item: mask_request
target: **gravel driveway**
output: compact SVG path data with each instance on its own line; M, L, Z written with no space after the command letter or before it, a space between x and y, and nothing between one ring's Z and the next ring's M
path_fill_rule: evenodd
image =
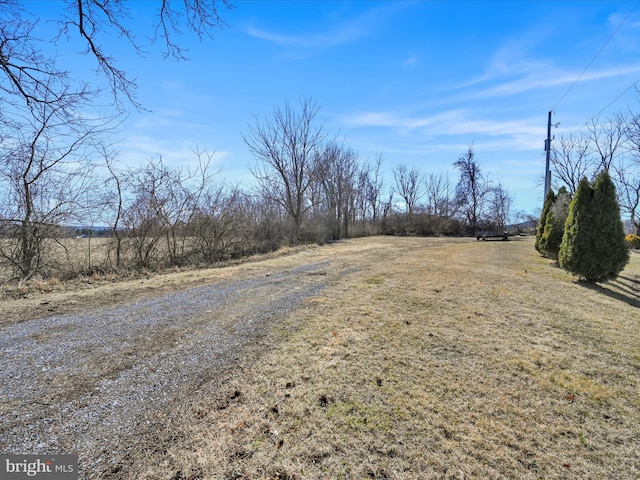
M333 268L328 275L329 262L321 262L238 280L227 280L121 306L71 315L52 316L11 325L0 330L0 451L15 454L76 453L80 458L80 478L95 478L118 458L150 419L170 403L206 382L216 379L216 374L229 366L243 351L261 338L286 314L320 291L332 277L341 273Z

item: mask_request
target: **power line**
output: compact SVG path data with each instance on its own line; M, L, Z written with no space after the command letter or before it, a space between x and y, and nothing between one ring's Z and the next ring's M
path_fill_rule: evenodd
M640 2L640 0L637 0L631 9L626 16L617 27L591 60L589 63L556 103L551 110L554 110L567 95L578 82L594 62L600 54L609 43L633 12L637 6Z
M609 103L596 114L594 115L578 129L575 133L577 133L590 123L592 120L597 118L606 110L630 90L640 82L640 77L630 85Z

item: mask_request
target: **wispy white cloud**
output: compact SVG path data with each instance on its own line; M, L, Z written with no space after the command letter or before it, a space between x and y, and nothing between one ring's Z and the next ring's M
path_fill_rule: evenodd
M417 56L413 55L404 61L403 65L406 67L413 67L417 64L418 60Z
M336 31L319 34L291 35L271 32L261 29L251 27L247 29L247 33L252 36L257 38L281 45L306 48L317 47L331 47L357 39L361 33L356 29L347 27Z
M159 108L161 109L154 110L152 114L142 116L135 121L134 125L136 129L156 129L160 127L165 127L174 125L179 121L181 126L185 124L184 119L186 115L184 111L180 109L173 109Z
M612 30L618 29L613 37L608 49L613 50L615 49L634 52L640 51L640 42L638 39L638 31L640 28L640 12L636 4L634 13L628 16L628 12L619 12L611 14L608 19L608 27Z
M471 112L464 109L455 109L428 116L406 116L391 112L367 112L342 116L342 120L347 127L392 127L410 129L430 127L437 134L457 134L476 133L490 135L498 135L509 133L531 132L531 128L538 120L515 120L502 122L487 120L474 120Z
M129 136L118 145L128 154L123 159L126 164L134 166L142 164L145 160L155 158L161 156L164 162L172 166L189 168L198 166L198 159L195 152L198 149L203 150L207 146L198 144L195 140L187 139L177 142L172 138L162 139L158 137L140 133L138 134ZM231 153L227 151L217 151L207 148L209 154L214 153L211 166L215 169L221 166L225 159L229 157Z
M441 136L447 137L462 136L468 137L470 141L487 137L503 137L498 141L501 148L508 144L511 149L526 150L539 148L546 133L545 125L537 118L514 119L505 121L475 118L472 112L462 109L455 109L433 115L421 116L407 116L393 112L366 112L343 116L342 120L345 128L390 128L400 130L407 136L419 135L425 138ZM487 147L493 147L488 140L483 140ZM442 145L451 145L448 141ZM431 148L437 148L432 143Z
M253 26L246 28L247 35L280 45L285 46L304 48L326 48L356 41L376 31L379 24L388 20L393 11L406 7L409 3L401 2L394 2L384 6L371 9L354 18L340 22L332 22L330 27L324 31L298 34L294 33L283 33Z
M413 129L452 123L463 117L463 110L451 110L436 115L419 117L419 116L404 115L393 112L365 112L353 114L348 114L341 117L342 123L347 127L359 128L360 127L391 127L405 129Z
M511 95L528 91L556 87L573 84L579 76L580 72L554 71L533 71L517 79L503 82L493 86L477 90L473 93L468 97L477 99ZM640 74L640 64L635 65L615 67L588 72L580 77L579 83L594 81L618 77L627 76L634 74Z
M514 95L531 91L548 89L572 85L579 78L579 84L640 74L640 63L612 65L588 70L583 74L581 70L565 68L548 60L540 60L532 57L531 51L535 49L537 39L538 29L533 29L531 33L524 33L520 38L507 40L488 60L484 72L466 82L460 83L446 90L460 92L449 97L447 101L475 100Z
M552 67L549 62L531 58L532 54L540 40L546 36L545 29L536 25L532 25L526 30L518 33L518 37L507 38L492 54L488 55L483 72L467 81L459 84L453 85L450 89L458 89L476 86L484 83L501 79L526 76L547 71Z

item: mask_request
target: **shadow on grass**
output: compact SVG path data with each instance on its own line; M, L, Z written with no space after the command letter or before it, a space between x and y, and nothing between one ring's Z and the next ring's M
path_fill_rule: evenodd
M640 284L640 276L636 276L636 278L631 278L627 276L621 275L620 274L618 278L621 278L635 284Z
M640 291L636 291L630 286L619 280L615 280L602 284L591 283L584 281L577 282L582 286L589 289L612 298L626 303L635 308L640 308ZM631 282L633 284L638 281L624 277L619 277ZM621 291L612 290L612 287L621 290Z

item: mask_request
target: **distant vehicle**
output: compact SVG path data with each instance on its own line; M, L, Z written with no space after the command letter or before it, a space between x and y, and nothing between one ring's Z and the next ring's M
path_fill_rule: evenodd
M497 240L509 241L509 235L507 231L502 232L504 233L499 234L496 232L490 232L492 233L484 232L477 232L476 236L477 240L478 241L483 240L483 241L496 239Z

